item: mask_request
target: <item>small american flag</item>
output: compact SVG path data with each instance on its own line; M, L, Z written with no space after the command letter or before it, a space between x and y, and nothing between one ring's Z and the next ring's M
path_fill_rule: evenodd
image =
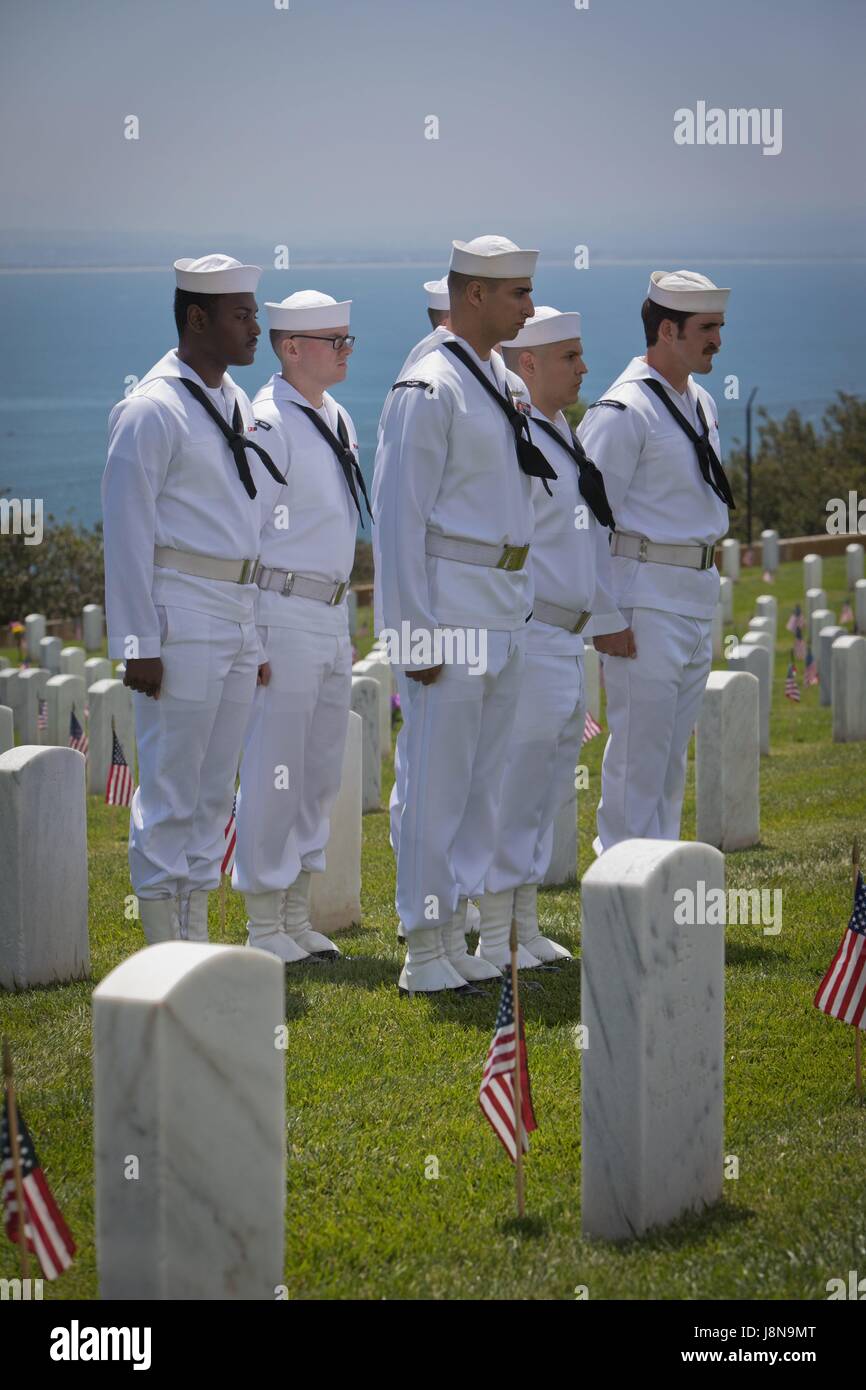
M38 699L38 708L37 727L39 731L43 731L47 729L48 720L47 717L47 699L40 697Z
M806 645L802 636L798 635L794 643L793 652L795 660L805 661L806 657Z
M226 846L221 867L221 874L231 874L234 862L237 835L236 826L237 792L233 799L230 817L225 829L225 836Z
M801 697L798 683L796 677L796 667L792 662L789 666L786 678L784 691L785 697L793 701L799 702Z
M742 563L744 567L751 567L754 562L754 554L752 548L750 547L745 550L742 559Z
M18 1144L25 1214L25 1234L28 1249L36 1255L44 1277L53 1280L71 1265L76 1246L52 1195L38 1161L34 1146L19 1109L17 1113ZM4 1101L0 1139L0 1155L2 1159L3 1197L5 1228L9 1238L17 1244L19 1217L13 1167L8 1097Z
M126 806L130 805L133 794L133 779L122 748L115 731L112 730L113 740L111 764L107 778L105 800L107 804Z
M486 1058L479 1098L481 1109L512 1160L516 1162L516 1120L514 1098L515 1031L512 989L510 974L505 973L495 1026L495 1032ZM523 1026L521 1018L519 1032L523 1135L523 1152L528 1150L528 1132L537 1129L532 1103Z
M795 632L801 625L802 611L800 605L797 604L787 622L786 627L788 631Z
M816 685L819 681L818 668L810 647L807 649L806 666L804 673L804 685Z
M861 1028L866 1028L866 894L862 873L858 871L852 916L839 947L814 999L815 1006L828 1015Z
M585 716L585 721L582 739L582 745L591 739L601 733L601 727L595 720L588 709Z
M839 625L846 625L853 622L854 616L850 603L847 600L842 607L839 616Z
M73 706L70 715L69 746L79 751L86 756L88 751L88 738L77 717Z

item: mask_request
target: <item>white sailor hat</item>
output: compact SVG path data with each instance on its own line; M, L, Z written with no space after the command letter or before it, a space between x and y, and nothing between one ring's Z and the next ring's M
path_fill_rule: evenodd
M581 314L576 311L561 312L550 306L539 306L532 317L527 320L519 334L512 341L504 342L501 346L520 350L537 347L566 340L581 338Z
M710 279L699 273L686 270L674 272L654 271L651 275L647 293L649 299L663 307L687 313L723 312L731 289L717 287Z
M313 290L296 291L279 303L265 302L270 329L293 332L317 329L332 329L349 325L352 300L337 302L332 296Z
M185 291L209 294L221 294L254 292L262 271L261 267L241 264L238 260L223 254L213 253L196 258L182 258L175 261L173 267L175 271L177 288Z
M530 278L534 273L539 251L522 249L505 237L494 235L485 235L466 242L453 240L450 269L462 274L490 278Z
M425 282L423 286L427 296L427 307L435 310L448 311L450 307L450 301L447 280L447 276L439 280Z

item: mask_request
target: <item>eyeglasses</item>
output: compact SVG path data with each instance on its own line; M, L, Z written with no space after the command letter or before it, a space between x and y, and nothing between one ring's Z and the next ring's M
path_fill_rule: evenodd
M319 335L307 334L290 334L289 336L295 338L300 337L310 340L330 342L335 352L338 352L347 346L352 348L356 340L355 335L327 337Z

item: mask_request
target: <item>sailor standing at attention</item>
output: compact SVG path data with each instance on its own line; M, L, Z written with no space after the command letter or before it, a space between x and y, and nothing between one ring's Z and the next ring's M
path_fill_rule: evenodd
M490 352L495 343L515 337L532 312L531 278L538 255L498 236L485 236L468 243L454 242L448 279L453 337L414 364L411 377L395 384L385 411L376 462L374 493L382 638L407 677L401 732L404 784L397 851L396 909L408 943L400 989L413 994L473 988L469 982L499 975L496 966L467 954L459 897L481 891L494 849L495 815L504 759L522 674L526 623L532 607L532 585L526 562L533 524L531 480L554 472L526 437L526 419L514 406L511 391L523 387Z
M427 310L431 325L431 331L412 348L398 374L397 380L403 379L418 360L443 342L452 335L450 320L450 305L447 276L439 280L425 282L423 286L427 299Z
M330 812L339 791L351 696L352 657L346 596L354 558L357 525L366 491L357 461L358 443L353 420L325 389L345 380L354 338L348 335L351 303L307 289L267 306L272 346L281 366L253 400L258 428L287 482L274 499L261 536L257 624L271 671L269 683L257 691L245 738L241 771L233 886L245 894L249 944L272 952L287 963L340 954L333 941L313 929L310 919L311 874L324 872Z
M254 293L261 271L222 254L176 261L175 318L180 340L111 412L107 462L102 487L109 656L126 661L125 684L134 691L139 778L130 813L129 864L145 936L149 944L174 938L207 941L207 890L217 886L243 734L258 679L269 677L255 629L255 571L261 522L259 489L282 481L256 431L251 403L227 374L226 366L252 364L259 331Z
M609 739L604 753L596 853L630 837L679 839L689 740L699 715L712 658L710 625L720 591L713 547L727 533L733 497L721 463L717 410L711 395L692 376L709 373L719 347L729 289L720 289L702 274L683 270L652 273L642 311L647 347L646 357L635 357L602 398L588 409L579 429L580 441L601 470L618 528L610 543L614 597L629 626L628 631L594 639L603 661Z
M524 379L531 399L530 434L557 474L549 495L543 487L534 488L535 528L529 560L534 583L533 617L528 627L525 667L500 796L496 850L487 878L487 890L480 901L479 954L505 971L510 963L509 937L512 915L518 923L518 966L524 969L571 956L569 951L540 933L537 916L537 891L551 863L555 818L571 797L584 728L585 704L583 669L584 636L623 631L627 626L611 597L608 537L614 522L600 473L575 438L562 410L575 403L587 368L583 356L580 314L541 306L513 341L501 344L505 364Z

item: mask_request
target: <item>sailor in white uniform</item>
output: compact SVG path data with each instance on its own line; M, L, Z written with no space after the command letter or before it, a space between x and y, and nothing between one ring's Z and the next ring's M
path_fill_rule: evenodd
M140 776L130 815L129 865L147 942L180 938L207 941L207 890L217 887L243 734L258 680L268 675L255 627L255 569L261 523L262 495L282 481L255 426L251 402L226 373L227 364L248 365L253 361L259 330L254 292L261 270L219 253L175 262L178 348L167 353L110 413L108 457L102 487L109 656L126 661L125 684L133 689Z
M628 633L595 638L603 663L610 735L604 755L596 853L630 837L679 839L689 740L700 710L711 661L711 623L720 590L713 549L727 531L733 498L721 464L717 409L711 396L693 377L709 373L719 347L729 289L720 289L701 273L653 272L642 311L647 347L646 357L635 357L602 398L587 411L578 433L585 449L601 469L617 525L611 548L614 598L629 625ZM628 642L633 642L636 654L628 660Z
M287 480L275 499L261 535L257 624L271 671L269 683L257 691L245 739L241 774L233 886L246 895L249 944L271 951L287 963L340 954L333 942L313 929L310 919L311 874L324 871L330 812L339 790L350 705L352 660L346 596L353 563L361 499L367 498L357 459L359 441L350 415L326 390L344 380L354 340L349 334L351 301L337 302L327 294L305 289L278 303L267 303L271 343L282 367L254 397L257 428Z
M496 849L481 902L479 954L505 970L510 962L509 939L512 916L517 917L520 969L570 957L568 950L540 933L537 916L537 892L551 861L555 818L571 796L584 728L585 708L583 669L584 636L625 630L626 625L611 596L608 539L613 520L601 476L576 440L562 410L576 402L586 367L583 357L580 314L541 306L513 341L501 346L506 365L524 379L531 399L530 434L557 473L550 495L542 486L534 489L535 529L530 555L535 594L527 638L526 663L500 798Z
M396 379L400 380L407 376L416 362L451 336L450 311L447 275L439 280L425 282L423 286L427 299L427 310L432 330L413 347L404 362Z
M531 279L538 252L522 250L503 237L486 236L469 243L453 242L449 287L453 337L415 364L410 378L392 388L379 441L373 487L379 608L385 629L380 635L407 676L400 741L406 779L397 846L397 912L409 945L399 988L410 993L471 989L471 981L498 976L496 966L467 955L463 921L456 915L460 897L482 891L494 848L495 815L504 758L522 676L526 624L532 605L532 584L526 561L533 528L532 480L554 472L526 437L526 420L515 407L510 392L522 386L490 353L495 343L515 336L532 312Z

